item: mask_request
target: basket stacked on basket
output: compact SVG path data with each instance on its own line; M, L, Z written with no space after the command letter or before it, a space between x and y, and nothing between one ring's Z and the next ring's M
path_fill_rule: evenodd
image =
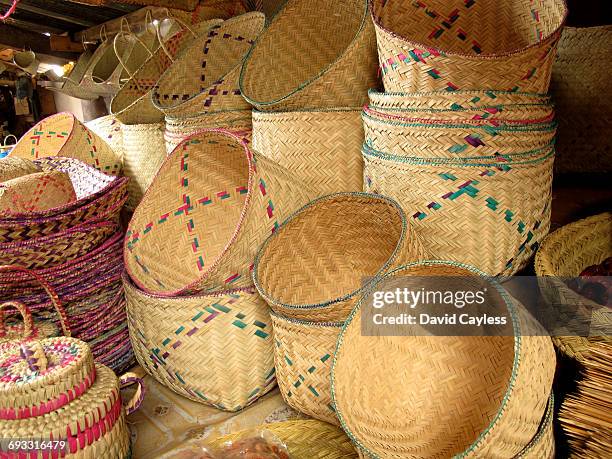
M119 225L119 214L127 198L127 179L104 174L82 162L72 158L50 157L36 160L31 165L42 172L61 172L68 177L77 199L47 209L0 216L0 265L7 265L0 268L0 296L7 300L17 300L27 304L41 322L57 321L49 307L55 304L54 294L66 310L68 322L75 336L89 343L97 361L117 370L126 368L134 360L128 337L121 273L123 269L122 248L123 232ZM54 191L43 186L37 189L35 193L45 196ZM45 146L45 136L40 142L41 151L54 151ZM0 170L14 158L0 159ZM56 293L49 295L50 288Z
M430 3L374 0L370 7L376 30L379 56L386 93L370 92L370 103L364 110L365 142L363 148L365 190L392 196L400 203L423 238L424 246L439 258L471 264L491 275L515 273L524 267L549 229L554 141L556 126L551 99L544 94L549 86L552 62L566 12L564 0L520 1L511 5L488 1L435 1Z
M130 335L138 361L149 374L178 393L191 399L229 411L240 410L274 387L275 379L272 344L272 328L267 307L255 291L250 275L256 249L268 235L274 232L285 217L317 195L282 168L248 149L246 142L235 134L221 130L205 130L186 139L168 156L135 212L126 235L124 251L127 274L124 280L127 292Z

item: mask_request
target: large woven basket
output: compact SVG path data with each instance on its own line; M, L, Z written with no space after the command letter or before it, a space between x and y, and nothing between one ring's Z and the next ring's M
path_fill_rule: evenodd
M92 53L90 50L85 48L84 52L80 56L72 70L66 77L60 88L50 86L46 89L58 92L81 99L88 100L94 100L100 97L96 94L83 90L79 85L90 65L93 57L97 53ZM96 50L98 54L100 53Z
M342 326L342 322L332 322L316 323L287 318L273 313L271 315L274 334L274 355L277 380L282 397L293 408L315 418L334 424L338 424L331 398L330 375L331 364L338 336Z
M361 155L361 148L364 138L360 109L348 109L344 109L285 112L267 112L253 111L253 146L254 150L283 166L317 190L323 193L329 193L347 191L361 191L363 187L363 161Z
M164 139L164 123L152 123L150 124L127 124L123 126L123 137L124 153L123 162L124 174L131 179L128 185L129 197L127 203L128 208L135 209L166 157L166 147Z
M12 150L9 156L24 158L32 160L52 156L60 156L78 159L107 174L118 175L121 171L121 160L105 141L88 129L72 114L66 112L53 115L44 119L38 123L22 137Z
M60 171L46 171L29 174L0 183L0 218L11 217L21 214L44 211L68 205L76 201L76 195L68 174Z
M287 446L291 459L353 459L357 457L354 447L346 435L339 428L317 420L297 420L266 424L256 427L254 431L269 431L282 441ZM249 437L249 431L229 434L218 438L209 443L214 447L221 447L227 442Z
M337 193L314 200L288 218L275 233L266 240L257 253L253 270L254 283L261 295L276 312L284 316L317 322L344 321L365 287L364 283L370 276L379 276L395 266L426 258L419 235L414 233L406 222L406 217L397 202L384 196L361 193Z
M253 43L264 27L265 17L260 13L254 12L239 16L212 27L208 33L193 40L188 48L182 52L159 80L151 96L154 105L166 115L177 117L184 117L197 114L229 110L245 110L251 108L243 98L238 87L238 79L243 59Z
M608 257L612 256L612 213L607 212L566 225L547 236L536 254L535 263L536 274L540 276L539 281L546 306L553 309L547 313L554 318L556 314L555 305L567 306L571 305L576 308L575 317L561 317L561 319L577 319L581 312L587 314L589 319L596 319L590 315L602 307L572 290L563 282L563 278L578 277L584 268L598 264ZM582 361L589 357L591 344L598 341L610 342L610 338L606 336L586 336L553 336L553 341L559 351L570 358ZM550 276L550 279L542 276Z
M114 115L105 115L107 116L100 117L85 123L85 126L104 140L121 160L123 159L123 137L122 124Z
M555 455L555 441L553 425L554 411L554 405L555 399L553 394L551 394L546 411L536 435L519 454L516 458L525 459L554 459Z
M365 103L367 90L378 86L375 39L372 22L368 16L366 0L291 0L274 17L268 27L254 45L245 62L240 77L240 89L248 102L260 110L301 110L307 108L355 107Z
M125 262L127 270L135 284L145 291L166 296L187 293L251 286L250 271L257 248L290 213L317 195L281 167L258 155L254 155L240 137L222 130L207 130L189 137L167 158L136 210L128 228L125 244Z
M163 121L163 114L153 104L151 98L151 92L162 75L169 68L180 53L189 46L195 38L204 34L213 26L220 24L222 20L213 20L202 22L179 31L169 37L160 40L160 46L146 62L136 71L131 79L124 84L112 100L110 110L121 123L129 124L157 123Z
M378 153L365 148L364 153L365 191L384 194L397 200L407 214L409 222L421 237L425 249L439 257L458 262L468 263L491 275L511 275L525 266L549 230L550 224L552 169L554 154L552 148L528 160L511 162L500 160L458 162L453 160L430 161Z
M567 11L564 0L520 0L510 3L501 3L494 1L435 0L428 2L405 2L401 0L373 0L372 15L376 29L379 58L385 89L390 92L471 89L519 90L526 92L547 92L556 48Z
M144 293L124 277L131 340L139 363L153 377L179 394L195 401L213 406L226 411L237 411L249 405L269 391L276 384L272 348L272 326L266 304L258 296L253 287L206 295L165 298Z
M514 335L484 336L362 336L362 306L367 307L368 294L355 308L340 333L331 371L332 401L342 426L359 448L372 457L513 457L522 451L536 435L547 406L556 366L553 346L548 336L527 334L528 314L496 284L492 284L504 300ZM402 267L390 273L388 278L400 276L467 276L485 274L469 266L443 261L426 261ZM385 403L389 394L393 394L393 403ZM382 288L379 282L371 289Z
M604 172L612 172L612 141L606 133L612 118L612 112L610 107L601 96L607 91L609 69L606 63L612 61L612 25L601 27L577 28L565 28L559 44L557 58L553 65L551 92L554 98L560 127L557 143L558 156L555 170L560 173L585 172L599 173Z

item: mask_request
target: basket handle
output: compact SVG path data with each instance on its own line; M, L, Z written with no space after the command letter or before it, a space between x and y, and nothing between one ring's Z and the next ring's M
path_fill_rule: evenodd
M0 337L6 336L6 325L5 323L6 315L4 310L11 307L15 309L19 312L23 319L24 328L22 338L24 339L28 338L32 335L33 327L33 320L32 315L28 307L23 303L19 301L10 301L0 304L0 310L1 314L0 319Z
M161 31L160 24L156 24L156 32L159 44L162 49L172 63L174 63L174 57L169 51L166 46L165 41L161 35ZM171 14L166 7L165 13L168 18L173 20L177 22L184 29L189 31L194 38L197 38L197 35L193 29L185 22L179 18Z
M0 267L0 273L5 272L17 271L26 274L36 280L43 288L51 300L55 310L58 314L60 323L64 336L70 337L71 333L66 313L60 301L59 297L51 285L40 275L33 271L23 267L15 265L4 265Z
M130 401L129 401L123 405L127 415L129 415L135 411L139 409L143 401L146 391L143 379L139 377L135 373L129 372L119 377L120 388L122 389L129 386L133 384L137 384L138 386L136 392Z
M13 138L15 142L12 144L10 145L16 145L18 141L17 137L15 135L11 134L10 134L5 137L3 145L5 147L9 146L8 142L7 144L9 138Z

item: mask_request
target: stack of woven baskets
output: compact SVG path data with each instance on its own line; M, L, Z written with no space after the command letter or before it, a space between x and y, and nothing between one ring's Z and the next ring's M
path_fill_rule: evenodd
M377 36L379 57L386 93L370 92L370 103L363 112L366 139L363 148L365 189L391 196L398 200L421 235L426 248L439 258L472 264L488 274L512 274L524 267L548 231L550 220L551 189L556 125L550 99L541 93L548 91L552 62L567 8L562 0L523 1L501 4L491 1L434 1L429 3L374 0L371 7Z
M48 178L32 184L32 178L41 175L57 174L66 177L75 199L42 208L30 208L25 212L5 214L0 217L0 265L5 265L0 270L0 295L3 299L18 300L28 305L35 314L37 322L57 321L50 308L58 302L66 311L68 323L75 336L89 343L97 361L117 370L126 368L134 360L128 337L123 289L121 285L123 232L119 224L119 214L127 198L127 179L105 174L99 170L120 170L120 162L104 141L71 116L60 114L43 121L20 140L9 158L0 160L0 170L13 169L16 160L30 165L37 172L25 171L20 178L24 185L21 193L31 200L35 197L37 205L44 199L57 198L58 187ZM59 155L36 159L29 163L18 156L33 158L55 154ZM88 161L94 168L74 157ZM41 324L42 331L49 328Z

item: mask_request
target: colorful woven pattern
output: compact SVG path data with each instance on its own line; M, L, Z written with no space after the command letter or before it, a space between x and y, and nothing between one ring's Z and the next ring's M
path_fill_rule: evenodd
M122 124L114 115L107 115L102 117L95 119L85 123L85 126L96 134L106 142L120 159L123 159L123 141Z

